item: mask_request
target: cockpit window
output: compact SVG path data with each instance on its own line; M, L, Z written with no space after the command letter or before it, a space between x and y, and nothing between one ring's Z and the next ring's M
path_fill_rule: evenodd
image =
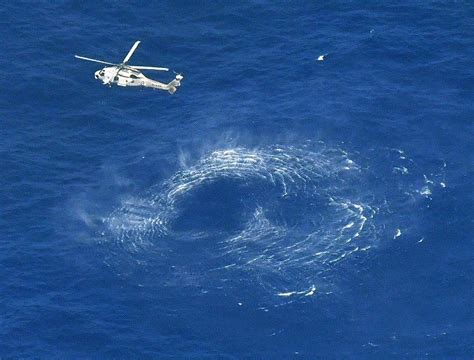
M139 78L135 75L133 74L132 74L131 73L130 78L135 79Z

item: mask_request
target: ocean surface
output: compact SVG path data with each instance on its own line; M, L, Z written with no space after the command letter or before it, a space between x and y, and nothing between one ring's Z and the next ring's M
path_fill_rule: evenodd
M474 45L474 6L472 1L425 1L230 2L4 1L0 7L0 153L0 359L34 358L65 359L107 358L204 359L471 359L474 355L473 283ZM150 89L103 86L93 75L102 65L75 59L74 54L120 63L136 39L142 41L130 62L136 65L165 66L185 76L176 94ZM145 72L148 76L166 83L174 78L173 72Z

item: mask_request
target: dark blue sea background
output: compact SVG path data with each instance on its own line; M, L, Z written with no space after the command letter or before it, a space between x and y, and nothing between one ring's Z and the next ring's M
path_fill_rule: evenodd
M472 359L474 334L473 303L474 6L471 1L428 1L229 2L3 1L0 7L0 153L0 358L15 358L300 359ZM75 59L74 54L120 63L136 39L142 42L129 63L136 65L167 66L185 77L174 96L160 90L103 86L93 75L102 65ZM145 71L146 76L168 83L174 73Z

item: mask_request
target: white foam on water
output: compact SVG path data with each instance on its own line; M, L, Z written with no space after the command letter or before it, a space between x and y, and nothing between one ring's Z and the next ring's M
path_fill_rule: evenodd
M431 189L427 186L426 186L422 188L419 192L421 196L428 198L432 195L432 193Z
M316 290L316 289L315 285L313 285L308 289L297 291L280 292L276 294L277 296L282 297L288 297L296 295L311 296L315 294Z
M180 159L182 168L169 178L152 187L141 196L132 196L123 201L121 206L104 219L103 239L109 238L130 253L137 253L150 248L159 249L163 242L169 244L175 241L213 239L212 267L206 270L216 278L228 279L230 271L245 274L248 280L260 283L263 289L279 297L308 296L315 294L315 285L305 290L288 291L283 289L302 288L321 280L341 263L356 254L362 254L377 248L379 238L378 233L384 231L385 225L377 226L375 220L380 211L379 206L390 206L385 198L374 204L377 195L365 186L363 179L366 169L359 166L344 150L323 148L319 151L312 151L302 147L275 146L255 149L237 148L214 150L195 162L184 156ZM183 233L174 220L185 213L186 199L205 187L217 186L222 180L231 180L230 184L240 184L248 190L250 201L248 206L242 209L245 213L235 231L212 233L190 229ZM425 187L417 192L423 196L431 196L430 181L425 175ZM402 166L392 167L404 175L403 179L408 178L408 169ZM401 230L397 229L394 239L401 235ZM400 187L401 194L411 192ZM398 154L404 154L403 150L395 149Z

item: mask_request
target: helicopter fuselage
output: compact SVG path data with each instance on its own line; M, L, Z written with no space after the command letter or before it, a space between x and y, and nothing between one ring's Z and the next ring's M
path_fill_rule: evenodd
M103 69L96 71L94 75L96 79L101 80L104 85L110 85L114 84L125 87L128 86L141 86L160 89L163 90L168 90L168 85L155 80L150 79L145 76L140 71L129 68L123 68L118 70L114 65L113 67L104 67Z

